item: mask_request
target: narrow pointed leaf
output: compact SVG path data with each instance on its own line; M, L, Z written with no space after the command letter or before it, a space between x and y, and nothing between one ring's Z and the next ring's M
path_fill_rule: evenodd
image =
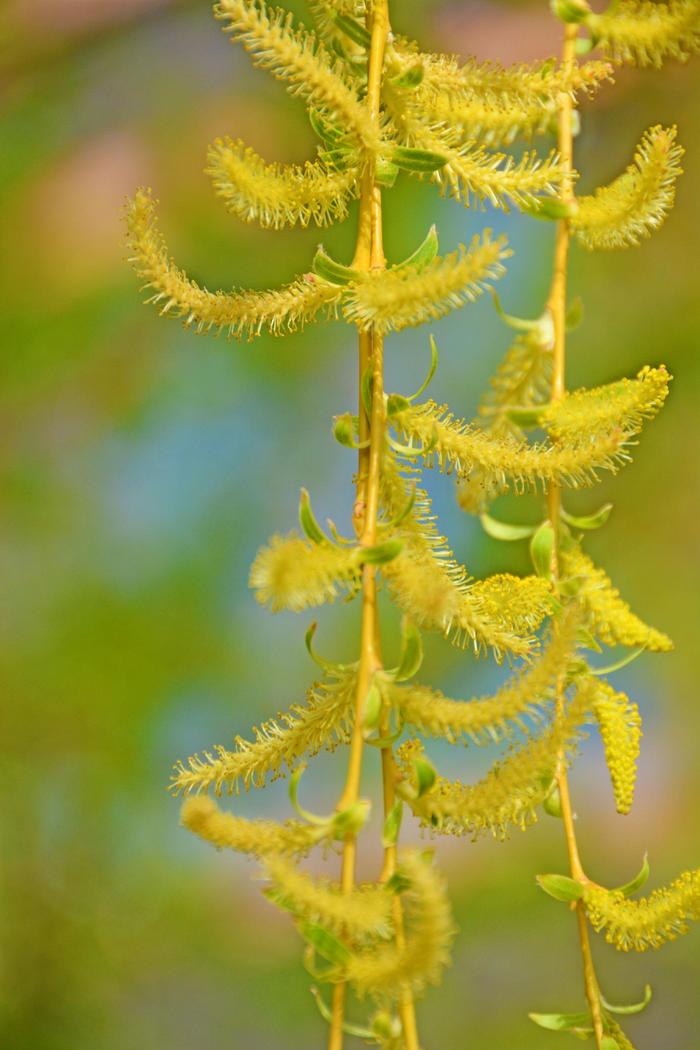
M394 268L398 270L408 268L414 269L419 272L432 261L437 256L439 245L436 227L433 223L424 240L412 254Z
M299 523L304 533L310 541L316 544L328 542L327 538L320 527L312 511L309 494L307 490L303 488L301 492L299 507Z
M615 889L625 897L629 897L641 889L646 883L650 874L650 867L648 859L648 853L645 852L642 865L637 875L629 882Z
M530 1013L529 1018L536 1024L545 1029L553 1031L567 1031L572 1029L584 1027L590 1024L590 1012L581 1012L579 1013Z
M547 520L537 530L531 539L530 550L533 565L538 576L545 579L550 579L552 572L552 560L554 548L554 531L552 526Z
M644 998L639 1002L634 1004L622 1006L618 1006L608 1003L606 999L601 997L605 1010L611 1013L619 1015L631 1015L640 1013L648 1006L652 999L652 990L651 985L647 984L644 991Z
M440 169L447 163L447 157L443 154L429 150L405 147L398 147L391 153L391 159L394 164L403 170L416 173L430 173Z
M568 513L562 509L561 514L562 518L570 525L575 528L586 530L594 530L603 526L608 520L613 507L612 503L605 503L598 511L593 514L585 516L575 516Z
M312 261L312 269L314 273L333 284L340 285L347 285L358 279L360 275L358 271L337 262L328 255L320 245Z
M567 876L556 874L537 875L536 880L540 886L545 892L556 900L564 902L570 902L580 899L583 894L583 887L581 883Z
M519 525L500 521L485 513L479 516L481 523L485 532L490 536L495 539L508 542L520 540L533 536L539 526Z

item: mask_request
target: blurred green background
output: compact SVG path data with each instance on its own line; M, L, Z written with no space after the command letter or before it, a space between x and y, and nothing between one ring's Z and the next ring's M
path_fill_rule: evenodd
M303 160L313 149L304 109L223 38L205 2L152 0L6 0L1 16L0 172L3 345L0 420L2 616L2 864L0 1045L6 1050L238 1050L296 1049L324 1046L324 1033L303 972L296 932L262 898L248 862L216 853L178 828L178 805L165 791L173 760L235 735L299 698L315 674L301 641L310 617L268 616L247 591L247 569L260 542L294 524L299 486L310 487L318 514L348 529L353 458L330 437L330 418L354 403L355 357L351 330L323 324L298 337L239 345L198 338L142 307L138 285L125 262L120 215L125 195L145 183L160 195L163 226L176 259L210 287L274 285L307 268L320 231L276 233L242 225L222 210L202 173L206 145L219 133L243 137L268 159ZM576 154L587 190L624 168L645 126L676 121L687 153L675 212L663 230L637 251L595 256L575 251L572 280L586 307L585 322L571 339L571 382L594 384L663 360L677 376L667 408L644 436L634 466L571 504L592 509L609 497L616 505L610 524L589 544L638 611L677 640L672 656L642 658L618 677L642 705L646 726L637 805L629 818L616 818L598 741L590 740L572 778L582 849L592 875L611 885L628 879L650 850L653 886L700 862L698 730L699 460L700 62L644 74L624 70L585 112ZM527 1011L581 1009L579 962L572 918L535 888L535 872L564 869L561 827L547 819L508 843L439 842L461 929L447 980L419 1006L425 1050L539 1048L569 1041L533 1028ZM387 249L393 260L409 253L435 219L446 251L488 224L508 233L515 253L499 291L509 312L536 316L546 295L553 231L548 225L439 201L430 187L403 182L387 199ZM641 1050L691 1050L699 1045L700 930L656 955L628 959L599 943L595 949L608 998L629 1002L651 981L656 1001L627 1027ZM508 62L545 56L556 50L558 33L545 5L403 1L395 12L396 26L436 48ZM433 394L468 415L509 339L486 299L433 327L442 354ZM456 510L450 482L437 479L433 489L449 535L474 574L526 567L523 551L491 541ZM423 676L457 696L492 688L504 672L431 640ZM388 341L388 388L410 392L428 364L427 328ZM322 611L319 645L331 656L353 659L357 639L356 606ZM326 810L342 776L342 753L319 759L304 780L305 804ZM485 754L437 748L441 769L471 778L484 769ZM285 785L237 803L245 813L287 813ZM350 257L354 221L321 235L338 258ZM369 756L365 792L376 789L376 770Z

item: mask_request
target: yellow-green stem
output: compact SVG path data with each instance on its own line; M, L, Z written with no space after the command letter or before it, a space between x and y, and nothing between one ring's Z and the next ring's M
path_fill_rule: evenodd
M371 330L359 335L359 382L371 368L372 384L371 414L368 418L361 395L359 400L360 438L357 490L353 514L354 525L362 545L371 546L376 544L381 464L384 450L385 420L382 336ZM354 721L346 783L337 809L347 808L358 800L364 743L363 724L364 703L373 675L382 668L377 603L376 568L366 564L363 569L360 655ZM374 160L369 159L363 176L357 240L353 266L360 270L383 269L385 265L383 249L381 192L375 181ZM371 40L368 70L368 120L378 127L384 53L389 29L387 0L374 0L369 16ZM346 984L340 982L333 990L328 1050L342 1050ZM419 1050L412 996L408 989L402 994L399 1006L406 1050ZM341 871L341 887L345 893L353 887L355 874L356 838L350 834L344 842ZM385 814L393 806L395 773L392 749L381 750ZM403 916L399 897L394 901L394 917L397 942L403 941ZM393 847L386 854L383 875L388 878L395 866L395 851Z
M553 364L551 395L553 402L565 396L566 333L566 311L568 260L570 235L568 221L564 219L558 223L554 259L553 278L547 305L552 315L554 331ZM597 1050L601 1048L604 1035L600 992L592 955L589 929L584 905L577 901L575 907L582 958L585 992L591 1012ZM577 845L565 755L560 753L557 768L557 781L561 803L561 809L571 875L575 880L586 880ZM559 101L558 118L558 143L561 162L568 173L573 168L573 113L572 100L568 94L562 93ZM556 581L558 575L561 498L561 487L556 484L550 484L547 497L549 518L555 533L552 563L553 576ZM565 30L562 63L565 68L574 65L577 25L568 24ZM567 173L561 184L560 199L567 204L574 200L573 178ZM560 717L563 710L564 694L562 681L558 692L557 710Z

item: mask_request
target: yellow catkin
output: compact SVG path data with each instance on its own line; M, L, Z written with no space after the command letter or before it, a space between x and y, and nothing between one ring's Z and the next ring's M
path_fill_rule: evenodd
M388 938L392 931L392 895L385 887L375 884L355 887L350 893L343 893L339 884L322 877L316 878L303 871L292 861L278 857L269 857L264 860L264 872L272 884L271 899L290 910L298 917L321 925L337 933L342 933L355 941L370 938Z
M484 431L474 424L455 418L446 406L428 402L397 414L393 423L414 450L422 454L424 463L448 473L454 471L462 479L476 471L482 485L490 491L507 491L511 482L517 492L554 482L576 488L591 485L598 480L598 472L604 469L614 472L630 458L627 448L627 435L619 429L576 442L553 445L548 443L532 444L507 436L498 436Z
M636 900L627 899L618 891L610 891L591 884L585 886L583 898L590 922L598 932L604 931L606 940L619 950L642 952L652 948L656 948L688 931L690 922L700 919L700 869L684 873L667 887L656 890L649 897Z
M622 175L608 185L600 188L593 195L578 197L577 209L571 220L571 229L581 244L588 249L614 249L637 245L662 225L674 202L676 181L682 170L680 163L684 150L676 144L676 129L656 126L646 132L636 151L633 162Z
M261 0L221 0L214 8L217 17L226 23L225 29L248 50L256 64L271 71L277 78L285 82L290 93L323 110L338 120L345 130L371 151L379 150L380 141L372 122L367 120L366 106L361 102L353 88L343 79L338 65L313 34L307 32L302 26L294 27L292 13L268 6Z
M585 434L606 434L617 425L629 435L639 432L645 420L652 419L660 410L667 396L671 376L663 365L657 368L644 367L634 379L623 379L607 385L589 389L581 389L568 394L562 399L547 406L539 422L551 435L559 440L568 441L579 439Z
M286 537L274 536L266 547L260 550L253 563L250 573L250 586L255 590L257 599L261 604L269 606L273 612L284 610L300 611L308 607L331 602L344 590L353 589L360 579L361 566L356 549L336 546L329 543L315 544L292 533Z
M615 690L606 682L600 681L595 691L592 706L595 717L599 725L618 812L624 814L629 812L633 804L642 731L642 722L638 706L623 693Z
M210 292L188 277L171 259L155 219L156 202L149 191L140 190L128 204L127 225L132 264L137 274L153 292L147 302L158 305L161 314L179 318L198 333L225 333L229 336L240 338L245 335L251 338L266 330L275 335L284 335L305 325L320 312L332 312L341 295L341 289L311 274L277 290L255 291Z
M496 838L505 839L512 827L524 829L537 820L539 808L547 797L560 753L573 753L578 743L590 701L588 690L585 686L570 704L564 718L554 722L547 731L511 751L504 759L497 761L487 775L474 786L437 777L432 787L416 800L407 800L411 808L424 826L440 834L477 836L490 831ZM413 759L421 753L422 745L416 740L402 746L399 755L405 774L410 777Z
M396 457L386 456L381 487L382 504L388 518L402 517L394 531L404 544L402 553L381 569L394 598L403 611L424 629L441 631L453 644L463 647L470 644L477 653L491 647L498 659L508 652L518 655L527 655L536 643L532 633L551 608L551 590L546 582L537 577L516 578L499 576L477 584L457 561L443 536L439 533L429 497L416 483L421 475L413 465L400 468ZM509 597L524 614L515 622L501 600L507 587ZM409 499L413 499L413 507L408 515L403 513Z
M269 855L304 854L328 834L327 829L314 825L291 821L281 824L266 820L249 820L221 810L209 796L196 796L186 799L182 806L181 819L183 826L217 848L229 848L242 853L260 857Z
M686 59L690 53L700 50L700 11L696 0L672 0L668 3L649 2L649 0L620 0L611 4L607 12L588 15L586 22L596 43L613 62L660 67L665 58Z
M323 227L347 217L349 201L358 195L359 173L355 168L341 171L329 170L318 161L299 165L284 165L266 162L240 140L216 139L209 150L207 172L213 180L214 188L230 211L246 222L256 222L265 227L279 228L297 224L306 227L310 222Z
M416 683L388 685L385 689L389 702L399 710L404 720L424 734L446 739L452 742L466 738L477 744L490 743L508 737L514 728L527 729L525 718L537 724L549 708L561 674L574 652L578 615L573 611L566 615L539 660L526 670L513 677L493 695L465 701L450 699L437 690Z
M487 282L499 278L505 271L501 261L509 256L504 238L491 239L488 230L480 237L475 237L468 250L462 246L456 251L444 257L436 259L419 272L410 268L372 273L352 287L343 309L344 316L364 330L374 327L377 331L384 332L422 324L431 319L436 319L478 297L488 286Z
M406 851L400 857L397 871L400 878L408 883L404 894L406 901L406 926L405 943L401 948L394 942L374 947L372 951L353 953L343 976L350 981L360 995L368 994L378 1000L396 999L407 986L415 992L421 992L426 985L439 983L442 972L449 961L449 950L455 932L444 881L430 861L417 852Z
M262 788L270 778L275 779L294 767L305 757L311 757L322 749L333 750L338 744L347 742L350 734L357 676L353 672L339 675L313 685L308 691L305 705L297 705L254 728L252 741L237 736L235 751L220 746L176 764L170 788L176 794L191 794L213 788L218 795L226 787L229 793L238 792L240 786Z
M577 544L561 549L560 556L562 576L576 582L579 586L578 597L584 608L589 626L603 643L612 646L643 647L656 652L670 651L674 644L667 635L646 624L635 615L602 569L597 567Z

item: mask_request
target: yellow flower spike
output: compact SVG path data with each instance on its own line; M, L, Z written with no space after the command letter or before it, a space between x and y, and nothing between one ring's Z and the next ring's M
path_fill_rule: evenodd
M183 803L181 811L181 823L189 830L217 848L229 848L242 853L258 857L270 855L303 854L328 836L328 829L293 821L282 824L267 820L250 820L222 811L212 799L206 796L190 797Z
M700 49L700 11L696 0L671 0L667 4L648 0L618 0L601 14L592 14L587 17L586 24L590 30L594 44L600 47L613 62L659 67L666 58L684 59Z
M619 950L641 952L658 947L688 932L690 922L700 920L700 869L684 873L668 886L654 891L649 897L636 900L627 899L620 891L610 891L593 884L586 885L583 898L590 922L598 932L603 932L607 941Z
M361 572L361 562L356 548L336 546L330 543L312 543L293 532L286 537L274 536L268 545L260 550L253 563L250 573L250 586L255 590L257 599L261 604L269 606L273 612L284 610L300 611L308 607L334 601L342 590L353 590L358 584Z
M616 691L606 682L599 681L592 703L593 712L598 722L605 750L606 761L613 786L617 811L622 814L628 813L632 806L637 774L637 760L639 755L642 732L642 722L638 707L624 693Z
M663 365L657 368L644 367L634 379L625 379L597 388L577 390L567 394L562 400L552 403L545 408L540 417L540 424L554 437L561 441L570 441L587 434L591 436L609 433L616 425L631 435L641 430L644 421L652 419L660 410L667 396L671 376Z

